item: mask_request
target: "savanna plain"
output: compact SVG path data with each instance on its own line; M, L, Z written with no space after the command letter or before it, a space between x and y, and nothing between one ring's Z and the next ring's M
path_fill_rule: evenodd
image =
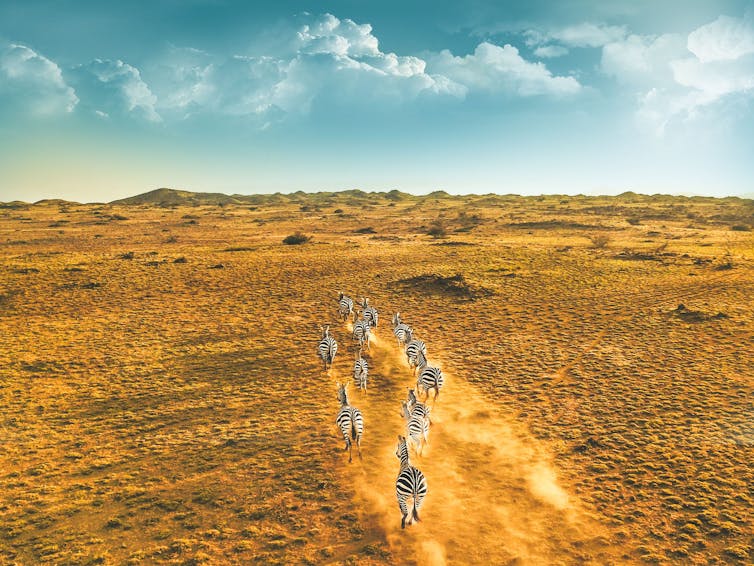
M752 564L754 557L754 203L748 200L624 195L613 197L555 196L537 197L345 192L239 197L160 190L106 205L50 201L0 204L0 564L714 564ZM415 381L391 330L390 316L397 311L427 345L429 362L442 367L445 384L433 407L428 447L411 460L427 477L428 491L419 522L402 530L394 489L399 464L394 453L398 434L405 434L399 404ZM355 388L351 374L355 349L348 324L337 317L337 293L369 298L381 315L370 350L368 392ZM336 425L338 381L350 383L350 400L364 415L363 458L349 463ZM325 372L315 350L325 323L340 345L332 370ZM310 239L292 246L282 240L298 231Z

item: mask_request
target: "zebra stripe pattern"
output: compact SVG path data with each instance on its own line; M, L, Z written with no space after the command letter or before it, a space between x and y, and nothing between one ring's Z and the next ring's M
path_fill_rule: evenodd
M413 332L409 331L406 339L408 343L405 351L408 363L411 368L415 368L419 366L422 359L426 362L426 345L423 341L413 338Z
M359 458L361 459L360 443L364 428L362 415L359 409L350 406L347 397L346 388L345 384L338 383L338 399L341 404L341 408L336 418L336 423L344 438L345 442L345 450L349 450L349 463L352 462L352 447L354 442L356 443Z
M431 367L427 366L422 369L417 380L417 390L424 393L426 401L429 395L429 391L433 389L436 390L432 401L436 401L444 382L441 369L436 367Z
M329 365L331 366L334 360L338 348L336 340L329 335L329 326L322 328L322 336L317 349L319 357L324 361L324 370L327 371Z
M405 528L406 524L412 524L414 520L420 521L418 512L427 493L427 484L426 479L421 471L410 464L408 449L405 438L399 435L398 438L398 445L395 453L400 462L400 470L396 482L396 495L399 507L402 514L401 527ZM410 513L407 503L408 498L412 498L413 502L411 511Z
M413 415L405 401L402 404L402 415L406 421L406 426L408 439L410 439L416 453L421 456L424 443L428 445L429 422L423 416Z
M361 356L361 351L359 350L356 355L353 371L354 375L354 380L358 388L366 392L367 388L368 368L368 361Z
M360 351L364 346L366 343L366 349L370 349L370 332L371 328L370 324L367 320L363 319L354 324L353 331L353 339L358 340Z
M398 342L399 347L403 345L407 342L407 337L411 329L407 324L403 323L398 323L394 328L393 332Z
M423 403L419 402L413 389L408 389L408 397L405 403L412 416L418 416L425 420L429 424L431 424L430 413L430 407Z
M371 326L376 328L378 325L378 320L379 316L377 310L373 307L369 305L369 298L363 298L362 303L362 316Z
M343 321L347 320L349 316L355 315L354 310L354 301L349 297L340 291L338 301L338 307L339 315Z

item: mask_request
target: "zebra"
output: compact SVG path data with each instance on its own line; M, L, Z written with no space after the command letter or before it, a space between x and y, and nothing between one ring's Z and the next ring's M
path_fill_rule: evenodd
M352 445L355 440L359 458L362 459L360 448L360 443L363 432L363 418L360 410L349 405L347 397L346 388L345 384L338 383L338 399L341 404L341 408L336 418L336 424L341 431L345 441L344 451L349 450L349 464L352 460Z
M393 333L398 341L398 346L403 346L406 342L406 336L408 336L408 333L412 331L410 325L400 322L399 318L398 324L394 325L393 329Z
M437 367L433 367L425 366L420 372L417 382L417 389L419 392L424 391L425 401L428 399L429 391L433 389L436 390L433 399L435 402L443 385L444 381L441 369Z
M378 320L379 316L377 310L373 307L369 305L369 301L368 297L364 297L361 304L362 310L362 317L369 322L371 326L376 328L378 325Z
M355 323L353 327L353 339L359 341L359 349L362 349L366 342L366 349L370 350L370 342L371 336L370 334L371 328L370 324L365 318Z
M413 331L409 329L409 330L406 334L405 342L407 343L405 351L408 363L411 368L419 367L421 359L423 358L426 364L426 345L423 341L413 338Z
M361 352L360 348L356 355L353 371L354 375L354 380L358 388L366 392L367 388L368 366L367 360L361 356Z
M392 324L394 328L400 324L402 323L400 315L400 312L396 312L392 317Z
M405 528L407 521L410 526L414 520L420 521L418 512L423 501L427 493L427 482L425 476L421 471L410 464L409 453L405 437L398 435L398 444L395 453L400 462L400 468L396 483L396 495L399 507L402 514L401 528ZM407 500L410 496L413 500L413 506L410 513L407 504Z
M421 456L423 449L423 445L428 445L429 421L422 416L412 414L406 401L401 401L401 414L406 422L407 435L414 447L416 453Z
M426 420L427 423L431 425L430 412L430 407L424 403L419 402L415 393L414 389L408 388L408 395L406 405L412 416L419 416Z
M338 301L338 309L339 315L344 322L348 319L349 315L353 316L355 321L354 301L349 297L340 291Z
M319 357L324 361L324 370L327 371L329 363L331 367L337 351L337 343L335 339L329 335L329 326L324 327L320 327L322 331L322 336L317 349Z

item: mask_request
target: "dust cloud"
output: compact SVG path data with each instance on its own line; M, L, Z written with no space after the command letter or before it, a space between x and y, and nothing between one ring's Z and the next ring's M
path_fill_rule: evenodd
M421 521L401 530L400 515L395 495L395 481L400 467L395 452L398 434L405 434L405 423L400 414L400 402L415 382L402 350L387 327L372 335L371 349L364 353L369 362L370 385L367 393L356 392L351 386L350 402L361 409L366 422L362 446L363 460L347 471L354 479L358 508L363 510L367 527L383 534L396 562L432 566L448 564L539 564L576 561L597 564L607 559L599 553L607 552L604 529L580 510L578 500L559 484L557 471L546 448L511 418L506 417L463 377L443 369L445 384L436 403L427 401L432 408L429 441L421 457L411 452L411 463L423 471L427 479L428 493L420 512ZM429 344L430 364L441 366L443 355ZM352 355L357 346L351 344L350 335L342 349Z

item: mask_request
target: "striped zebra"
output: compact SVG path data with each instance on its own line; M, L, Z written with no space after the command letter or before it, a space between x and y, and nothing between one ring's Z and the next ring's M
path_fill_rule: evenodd
M370 350L371 328L370 324L365 318L355 323L353 327L353 339L358 341L360 350L364 348L364 344L366 344L366 349Z
M406 401L401 401L401 414L405 420L408 438L411 442L417 455L421 456L423 449L423 445L428 445L429 421L422 416L412 414Z
M418 512L423 501L427 493L427 482L425 476L421 471L410 464L409 453L405 437L398 435L398 445L395 453L400 462L400 470L396 482L396 495L402 516L401 527L405 528L407 521L410 526L414 520L420 521ZM412 510L408 511L407 498L412 498L413 501Z
M363 418L360 410L349 405L345 384L338 383L338 399L341 404L341 408L336 418L336 423L338 427L343 435L345 442L345 450L349 450L349 464L352 460L352 446L354 441L356 443L359 458L361 459L360 443L363 432Z
M424 393L425 401L428 399L429 391L433 389L436 390L433 399L435 402L443 385L444 381L441 369L437 367L425 366L420 372L417 381L417 390Z
M355 321L354 301L349 297L340 291L338 301L338 309L339 315L345 323L349 316L353 316Z
M407 343L405 352L409 366L413 369L419 366L422 359L426 362L426 345L424 342L413 337L413 331L409 329L406 336L406 341ZM414 369L414 375L416 373Z
M356 353L356 357L353 370L355 383L358 388L366 392L367 388L368 368L367 360L361 356L361 349Z
M337 352L337 343L335 339L329 335L329 326L324 327L320 327L322 331L322 336L317 349L319 357L324 361L324 370L327 371L328 365L332 365L334 358Z
M406 402L407 407L412 416L418 416L426 420L427 423L431 425L430 412L430 407L424 403L419 402L415 393L414 389L408 388L408 396Z
M361 304L362 310L362 317L369 322L371 326L376 328L378 325L378 320L379 316L377 310L373 307L369 305L369 301L368 297L364 297Z
M411 330L409 326L401 321L400 315L399 311L393 315L392 320L393 325L394 329L393 332L398 342L398 346L403 346L406 342L407 332Z

